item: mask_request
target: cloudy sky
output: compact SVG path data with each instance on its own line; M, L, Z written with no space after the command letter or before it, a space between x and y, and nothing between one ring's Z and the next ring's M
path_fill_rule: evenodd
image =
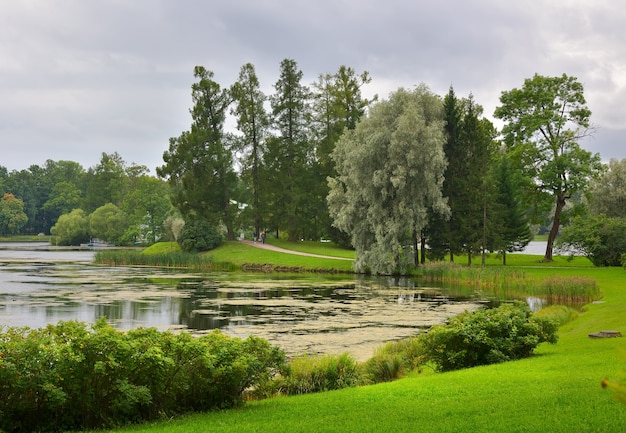
M229 87L237 78L241 66L248 62L254 65L265 93L272 94L281 59L293 58L303 72L306 85L312 83L320 73L334 73L342 65L369 72L373 80L362 92L386 98L390 91L423 83L442 96L452 84L459 97L472 93L490 119L503 91L518 87L536 73L549 76L569 74L581 80L597 133L583 144L591 152L599 152L603 159L626 158L626 6L622 0L436 0L133 0L0 0L0 165L14 171L45 163L46 159L79 161L86 169L99 163L101 153L118 152L127 163L144 164L154 173L171 138L190 128L191 89L194 65L201 65L214 72L216 82Z

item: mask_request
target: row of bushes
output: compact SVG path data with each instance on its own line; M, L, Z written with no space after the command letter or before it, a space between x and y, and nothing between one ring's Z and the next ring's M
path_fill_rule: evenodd
M256 386L274 376L286 366L284 353L264 340L253 337L242 340L214 332L198 338L185 333L160 332L154 328L142 328L126 332L117 331L102 319L90 328L79 322L63 322L36 330L25 328L9 328L0 333L0 430L5 432L44 431L61 431L108 427L129 423L174 416L182 413L237 406L243 401L244 390Z
M572 314L565 314L560 307L555 316L550 313L541 316L533 315L525 303L508 303L495 308L463 313L443 325L433 327L426 333L405 340L389 343L377 350L373 357L363 363L359 363L349 354L299 357L291 361L287 372L263 384L255 390L256 396L261 398L279 394L284 395L301 394L390 381L401 377L409 372L428 367L438 371L446 371L513 360L530 356L536 346L543 342L556 343L558 326L571 318Z

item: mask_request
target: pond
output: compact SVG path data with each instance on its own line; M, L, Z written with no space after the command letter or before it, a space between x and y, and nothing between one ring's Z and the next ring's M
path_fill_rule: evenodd
M114 327L124 330L142 326L173 330L185 329L197 335L217 329L231 336L244 337L253 334L281 347L290 355L349 352L360 360L368 359L383 342L409 337L464 311L481 307L480 300L453 298L438 288L419 287L414 279L353 276L281 275L228 273L193 274L150 268L96 266L92 262L94 251L51 250L32 246L27 248L0 248L0 325L38 328L64 320L77 320L92 323L104 315Z

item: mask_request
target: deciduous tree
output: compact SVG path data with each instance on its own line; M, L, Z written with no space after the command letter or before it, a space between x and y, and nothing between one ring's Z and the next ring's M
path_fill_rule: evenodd
M626 158L620 160L614 159L609 160L608 170L598 179L591 184L590 194L591 198L590 203L590 209L593 214L603 214L609 217L626 218Z
M64 214L60 216L55 224L51 229L51 244L56 245L66 246L73 245L79 245L88 242L90 239L89 226L89 221L88 217L82 209L75 209L68 213Z
M17 198L12 193L5 193L1 199L0 197L0 232L5 235L16 235L22 227L27 223L28 217L24 211L24 205L23 201Z
M554 243L561 224L562 213L567 202L573 194L584 189L592 178L602 170L599 154L593 155L579 145L580 139L590 134L590 121L591 111L587 107L582 84L575 78L565 74L557 77L547 77L536 74L532 79L526 79L521 88L502 92L500 99L501 105L495 109L495 117L501 119L505 122L502 132L505 142L518 166L524 173L528 183L529 191L552 198L554 211L551 229L548 238L544 261L552 261Z
M411 91L400 89L390 95L389 99L375 104L354 130L348 130L337 143L333 156L338 175L329 179L330 192L328 197L329 209L335 226L350 234L357 256L355 267L357 271L369 270L378 274L402 273L412 263L418 236L427 223L427 211L432 208L440 212L447 212L448 208L441 192L444 171L446 164L443 148L444 140L443 108L440 98L435 95L423 84Z
M116 244L120 243L122 237L127 230L129 225L128 216L120 209L111 202L100 207L89 215L89 230L92 237L111 243Z

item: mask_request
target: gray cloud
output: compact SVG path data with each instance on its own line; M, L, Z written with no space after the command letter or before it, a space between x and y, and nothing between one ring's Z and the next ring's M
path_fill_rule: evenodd
M255 65L265 91L271 93L283 58L295 58L310 84L320 73L333 72L341 65L369 71L373 82L363 91L385 97L394 89L425 83L442 95L452 85L461 97L471 92L490 118L502 91L521 86L532 74L577 76L583 85L598 133L584 145L604 158L626 158L626 108L622 102L626 94L626 9L616 0L585 2L581 1L534 0L507 2L496 0L459 1L331 0L234 0L227 2L188 0L119 1L41 0L18 2L0 1L0 164L12 170L44 163L46 159L76 161L87 167L97 164L102 152L119 152L126 161L146 165L154 172L170 139L189 127L190 90L194 65L202 65L215 72L215 79L226 87L236 80L240 67L248 61Z

